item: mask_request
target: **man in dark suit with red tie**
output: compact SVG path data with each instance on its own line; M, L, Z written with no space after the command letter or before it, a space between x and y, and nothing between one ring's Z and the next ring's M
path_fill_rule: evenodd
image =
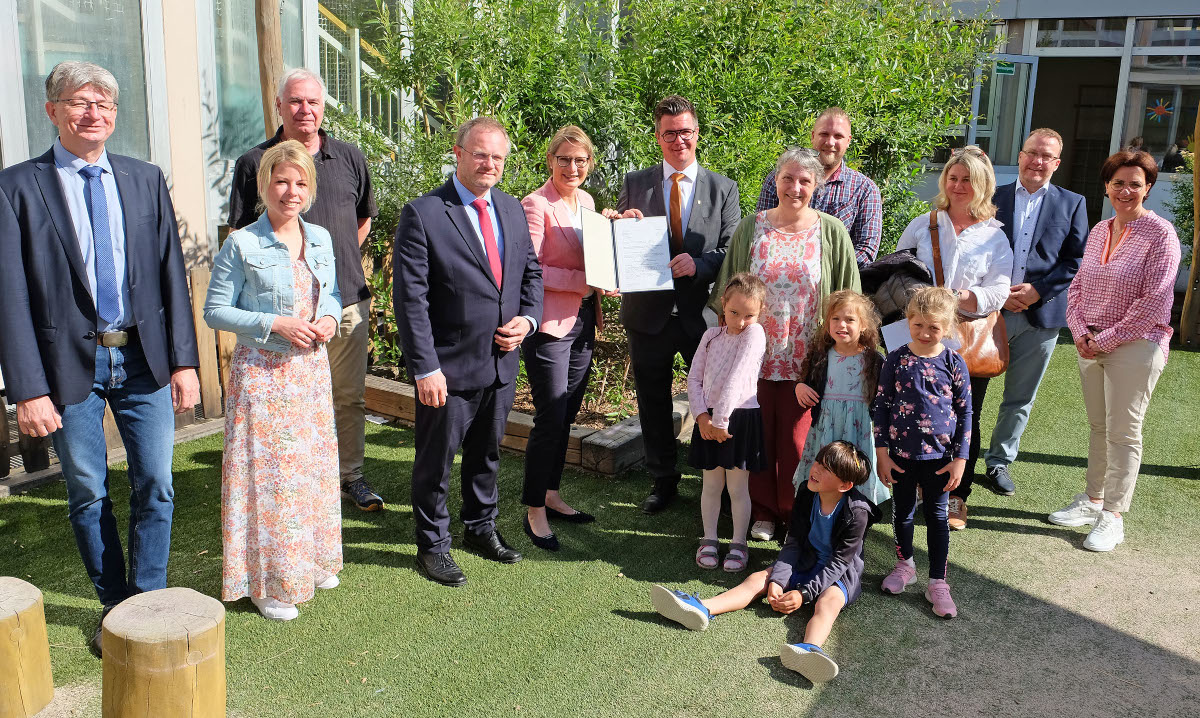
M417 383L416 452L412 475L412 497L419 571L432 581L450 586L464 586L467 579L449 553L451 541L447 496L453 457L462 446L461 481L464 542L483 556L505 564L520 561L522 555L507 545L496 529L499 444L513 402L519 345L540 321L542 298L541 271L520 201L496 189L511 147L505 128L490 117L476 117L459 127L454 148L458 168L448 183L404 206L396 232L394 247L394 302L400 339L409 372Z

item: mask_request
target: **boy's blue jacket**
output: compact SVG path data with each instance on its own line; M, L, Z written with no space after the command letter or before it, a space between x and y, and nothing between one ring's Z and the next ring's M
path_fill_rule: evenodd
M846 502L835 521L832 532L833 553L828 564L810 581L799 588L805 603L813 602L829 587L840 579L848 592L847 603L854 601L861 593L861 581L864 568L862 553L865 534L868 526L881 518L881 511L854 487L843 495ZM794 571L808 571L818 562L818 555L807 539L812 525L810 519L813 501L818 499L805 482L799 488L794 502L789 532L770 574L770 581L785 589Z

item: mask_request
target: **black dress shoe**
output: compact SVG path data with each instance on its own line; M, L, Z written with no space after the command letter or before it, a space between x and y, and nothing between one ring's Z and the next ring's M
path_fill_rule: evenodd
M656 489L640 504L640 510L646 514L657 514L668 506L676 496L676 492L672 491L665 491L661 489Z
M523 527L525 532L535 546L545 550L554 552L560 550L560 544L556 535L552 532L547 536L540 536L534 533L527 515L523 519Z
M419 572L431 581L450 587L460 587L466 585L467 581L466 577L448 552L442 553L431 553L418 551L416 559L416 565Z
M566 514L549 507L545 507L546 514L549 519L561 520L569 523L582 524L591 523L595 521L595 516L584 512L578 511L572 514Z
M509 564L520 562L523 556L517 551L506 544L498 532L494 530L487 535L478 535L466 532L464 536L464 543L486 558L502 563Z
M115 605L103 606L102 614L97 624L89 643L89 651L98 658L102 658L102 631L103 621L115 606Z

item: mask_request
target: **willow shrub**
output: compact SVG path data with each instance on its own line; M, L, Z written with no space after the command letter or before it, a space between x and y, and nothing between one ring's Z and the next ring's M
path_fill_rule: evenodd
M412 0L410 12L400 4L380 2L370 34L386 60L377 83L410 94L418 113L406 129L401 148L378 152L373 163L384 211L373 232L375 250L386 255L399 206L436 186L449 168L454 129L478 113L492 115L508 128L514 147L500 188L520 198L546 181L545 144L560 126L571 123L583 126L598 147L598 163L586 186L601 206L614 206L623 173L661 160L653 133L651 110L662 96L681 93L697 105L700 127L699 158L702 164L739 182L744 214L752 211L764 176L787 145L807 145L814 118L824 106L839 105L852 116L854 140L847 160L879 183L885 202L885 248L891 246L916 210L910 190L920 161L943 142L948 129L968 120L970 85L977 56L994 48L989 19L961 16L947 4L922 0L847 0L798 3L790 0L633 0L606 0Z

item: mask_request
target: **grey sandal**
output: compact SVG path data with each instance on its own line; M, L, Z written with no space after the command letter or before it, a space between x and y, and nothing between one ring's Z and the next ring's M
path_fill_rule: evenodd
M715 540L702 539L695 555L695 560L698 566L707 570L712 570L717 568L719 559L719 541Z
M726 555L722 567L725 572L735 573L740 572L745 570L748 562L748 547L747 543L740 543L734 542L730 544L730 550Z

